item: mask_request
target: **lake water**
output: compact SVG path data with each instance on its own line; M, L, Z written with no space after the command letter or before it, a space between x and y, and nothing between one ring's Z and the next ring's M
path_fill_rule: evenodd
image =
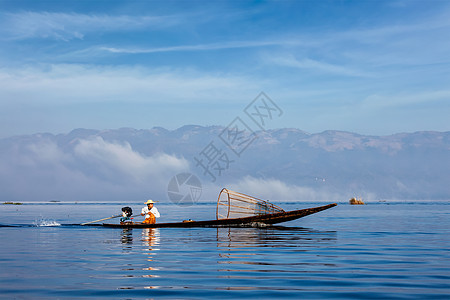
M0 250L0 298L9 299L111 298L115 299L156 298L196 299L213 298L258 298L275 299L280 298L307 299L322 298L364 299L448 299L450 295L450 202L394 202L353 206L343 203L334 208L274 227L258 228L135 229L129 230L69 225L119 214L122 206L131 206L136 214L143 205L138 203L126 204L105 203L89 204L42 204L0 205L0 236L2 243ZM158 207L162 216L158 222L177 221L189 218L197 220L214 219L215 205L206 204L184 207L160 203ZM275 203L287 210L318 206L324 203Z

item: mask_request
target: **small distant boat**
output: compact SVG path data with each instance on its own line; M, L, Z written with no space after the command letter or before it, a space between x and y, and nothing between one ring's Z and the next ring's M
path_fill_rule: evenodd
M180 222L147 224L133 222L118 224L104 223L99 226L121 228L168 228L172 227L177 228L208 227L260 227L290 221L312 214L331 208L338 204L334 203L322 206L298 210L286 211L276 205L260 199L240 193L229 190L224 188L220 193L217 203L216 214L216 220L195 221L189 220Z
M349 202L352 205L363 205L365 204L361 198L358 198L358 199L354 197L350 199Z

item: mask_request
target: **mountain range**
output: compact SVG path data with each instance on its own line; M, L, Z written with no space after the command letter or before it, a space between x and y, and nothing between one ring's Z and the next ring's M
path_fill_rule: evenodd
M401 133L385 136L371 136L332 130L311 134L298 129L288 128L252 132L235 130L219 126L207 126L187 125L173 131L159 127L140 129L125 128L110 130L77 129L65 134L54 134L44 133L0 139L0 201L131 201L151 197L168 202L168 184L175 174L190 173L198 177L202 185L202 194L199 200L214 201L222 186L263 199L285 201L305 200L318 201L347 201L350 197L359 196L369 201L394 199L419 200L450 199L450 132L427 131L410 133Z

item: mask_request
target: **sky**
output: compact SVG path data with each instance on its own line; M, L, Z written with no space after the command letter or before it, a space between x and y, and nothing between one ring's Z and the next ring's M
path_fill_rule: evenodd
M284 114L269 125L273 128L297 128L313 133L331 129L374 135L380 135L427 130L450 131L450 1L137 1L0 1L0 138L42 132L65 133L77 128L110 129L125 127L143 129L157 126L173 129L189 124L227 126L261 92L267 94Z

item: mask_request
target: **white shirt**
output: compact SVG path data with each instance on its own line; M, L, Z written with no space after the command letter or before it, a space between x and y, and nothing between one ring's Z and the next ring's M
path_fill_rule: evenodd
M147 206L143 208L142 209L141 214L145 214L145 218L149 218L150 216L149 217L149 212L150 212L156 217L154 218L159 218L160 216L160 214L157 208L153 206L151 210L148 209L148 206Z

